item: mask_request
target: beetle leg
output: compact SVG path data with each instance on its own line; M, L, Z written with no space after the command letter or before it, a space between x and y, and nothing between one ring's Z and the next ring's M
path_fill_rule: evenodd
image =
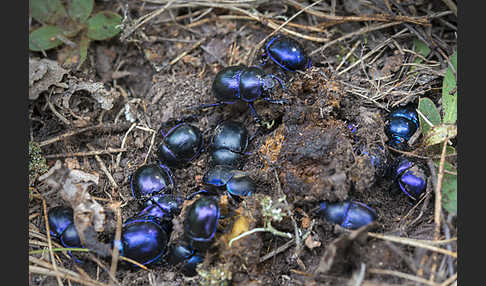
M253 103L248 103L248 104L250 108L250 110L254 119L257 123L259 123L263 120L262 119L258 114L255 109L253 105Z
M266 101L271 102L269 103L279 104L284 105L282 104L287 104L290 102L286 99L274 99L267 97L262 98Z

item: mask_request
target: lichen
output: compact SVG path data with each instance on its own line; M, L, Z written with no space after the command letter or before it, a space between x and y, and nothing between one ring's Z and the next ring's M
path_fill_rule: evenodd
M46 158L42 155L42 151L38 143L31 141L29 143L29 186L33 186L34 183L37 178L48 170L48 167L46 163Z

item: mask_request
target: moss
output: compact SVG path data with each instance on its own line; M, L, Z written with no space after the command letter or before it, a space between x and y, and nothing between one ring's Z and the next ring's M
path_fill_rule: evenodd
M32 186L37 178L48 170L48 167L46 163L46 158L42 156L42 151L38 143L32 141L30 142L29 143L29 186Z

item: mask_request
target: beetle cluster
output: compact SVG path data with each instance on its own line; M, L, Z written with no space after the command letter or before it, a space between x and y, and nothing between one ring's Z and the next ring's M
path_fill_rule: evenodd
M182 272L188 276L196 275L196 265L203 261L205 252L211 244L216 233L220 215L220 209L217 196L225 193L232 203L238 203L242 198L252 195L256 190L256 184L248 174L241 170L247 149L251 140L247 129L240 123L229 120L221 123L216 127L208 149L212 164L202 178L203 188L189 197L192 198L196 194L205 194L196 200L186 209L184 221L184 232L181 240L171 244L172 219L180 214L184 199L175 193L176 182L170 168L184 168L204 151L204 139L201 131L195 126L188 123L178 123L166 132L162 132L162 141L155 151L160 163L141 166L130 176L130 187L132 196L144 206L140 212L123 223L121 240L112 242L118 247L121 255L145 265L166 261L169 265L181 265ZM272 103L284 104L286 100L277 100L269 97L270 91L278 85L285 89L284 81L272 74L267 74L259 67L239 66L225 67L216 74L212 86L212 93L218 101L201 107L217 106L242 101L248 103L253 116L258 123L261 119L252 104L260 98ZM358 145L355 150L358 154L368 156L378 176L382 176L390 172L401 190L409 197L415 200L424 192L427 181L425 172L421 165L402 156L396 160L391 171L389 171L388 154L383 146L370 146ZM345 228L356 229L377 220L377 214L373 209L362 203L350 200L342 202L320 202L318 210L328 220ZM266 45L263 63L272 62L284 70L292 72L309 68L311 63L302 46L290 37L277 36L270 39ZM408 108L397 108L387 118L385 132L389 139L389 145L397 149L409 150L409 140L418 129L418 117L414 109ZM49 223L52 234L66 247L83 247L74 226L73 211L67 207L55 207L49 211ZM350 130L355 133L355 126L350 125Z
M260 67L254 66L247 66L241 65L225 67L216 74L212 84L212 93L217 101L216 103L204 104L198 108L202 108L220 106L226 104L233 104L239 101L247 103L249 107L253 117L256 122L262 122L261 116L256 111L253 104L259 98L271 103L282 104L289 102L284 99L274 99L269 96L271 91L279 84L285 90L285 85L280 78L272 74L266 74L261 67L268 62L272 62L281 68L286 71L294 72L298 70L302 71L306 69L310 68L311 62L302 45L298 42L291 38L280 35L278 35L269 39L265 47L265 51L262 57L262 63Z
M388 176L394 181L394 185L406 195L411 201L416 201L423 195L427 185L427 177L426 170L422 163L415 159L400 156L391 161L390 156L385 147L381 145L366 146L358 143L354 149L357 155L363 155L368 157L375 170L375 174L381 177ZM384 130L388 138L388 145L394 149L403 150L410 150L410 140L419 129L419 124L418 115L414 108L410 106L394 108L386 118ZM354 229L370 223L376 219L376 212L368 206L359 202L349 201L335 203L323 202L319 205L318 212L324 216L327 220L340 225L345 228ZM354 137L357 132L357 126L349 123L348 127Z

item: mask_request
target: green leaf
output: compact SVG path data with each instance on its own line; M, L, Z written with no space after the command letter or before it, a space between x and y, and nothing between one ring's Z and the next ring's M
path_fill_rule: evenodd
M442 206L450 213L457 214L457 175L445 172L443 173L442 190ZM445 161L444 168L447 171L454 173L458 172L452 165ZM435 160L435 165L439 168L440 159Z
M83 34L83 35L80 42L79 48L79 52L80 56L78 66L77 64L77 69L79 69L82 64L83 64L87 57L87 51L90 44L91 40Z
M440 125L434 126L428 133L425 138L425 142L426 146L434 145L440 143L449 138L454 138L457 134L457 126L454 124L442 124Z
M418 109L420 113L424 115L430 123L435 126L441 124L441 119L440 114L437 108L431 99L427 98L420 98L419 100ZM419 113L419 120L422 133L425 135L428 133L431 128L431 127L421 115Z
M79 23L83 23L87 20L91 13L94 5L94 0L71 0L68 4L68 12L71 18Z
M87 35L90 39L97 40L103 40L108 39L118 34L121 30L119 26L122 22L122 17L115 13L108 11L102 11L92 16L88 21Z
M425 58L429 55L431 50L430 49L424 42L417 38L414 38L413 43L414 41L415 51L415 52L421 55ZM418 57L417 56L413 62L418 64L422 62L423 60L422 58Z
M443 123L450 123L452 124L456 122L457 116L457 89L456 78L453 71L449 65L446 71L445 76L443 81L442 92L443 117ZM457 73L457 51L451 56L450 60Z
M44 26L31 32L29 38L29 49L32 51L37 51L48 50L57 47L63 43L57 37L57 35L62 35L63 31L59 27L53 26Z
M44 24L45 23L50 24L54 24L61 19L67 16L66 11L60 0L30 0L30 10L32 18Z

